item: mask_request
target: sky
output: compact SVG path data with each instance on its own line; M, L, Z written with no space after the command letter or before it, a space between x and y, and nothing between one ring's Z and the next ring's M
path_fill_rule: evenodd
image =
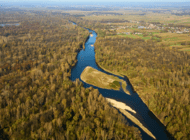
M106 3L113 2L190 2L190 0L94 0L96 1L88 0L0 0L0 2L7 2L5 3L10 2L10 3L13 2L48 2L46 1L53 2L78 2L76 3L85 2L89 2L87 3L92 2L108 2Z
M173 5L174 7L177 6L181 7L182 6L190 6L190 0L0 0L0 8L5 6L6 7L12 6L19 7L33 7L40 6L44 7L49 6L66 6L87 5L85 6L94 5L102 5L107 6L105 5L114 6L130 6L139 5L143 6L144 5L155 6L159 7L160 6L169 6ZM175 2L180 2L180 4L179 4ZM186 3L183 2L188 2L188 4Z

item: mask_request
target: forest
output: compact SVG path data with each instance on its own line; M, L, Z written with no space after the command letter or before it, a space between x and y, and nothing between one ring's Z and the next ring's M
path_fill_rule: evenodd
M71 69L77 62L76 57L78 52L82 49L82 45L90 33L86 30L69 22L69 19L80 20L75 18L61 15L54 15L44 12L35 13L23 12L22 13L16 12L7 12L0 15L1 19L7 19L6 21L11 23L11 20L19 22L20 26L6 26L0 28L0 139L26 140L35 139L49 140L72 139L77 139L81 140L86 139L124 139L122 140L131 139L142 139L139 129L129 125L125 117L109 104L97 89L89 88L84 88L82 83L78 79L73 82L70 79L71 73Z
M154 42L150 40L146 41L142 39L136 39L124 37L108 37L98 37L95 44L96 60L98 65L114 73L127 76L134 88L134 89L143 101L149 108L166 127L167 130L173 135L175 139L179 140L181 139L186 140L190 139L190 101L189 103L190 95L190 55L186 52L182 52L175 49L168 48L168 47L163 45L159 45Z

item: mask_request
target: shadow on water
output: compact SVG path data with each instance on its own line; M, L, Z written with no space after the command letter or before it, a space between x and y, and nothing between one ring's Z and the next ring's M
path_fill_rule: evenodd
M78 54L77 57L77 61L76 65L72 68L71 73L71 81L75 81L77 77L81 81L82 81L85 88L92 87L99 90L99 91L104 97L114 99L121 102L125 103L126 105L131 107L131 108L137 112L137 114L136 114L129 112L130 113L138 119L158 140L169 140L174 138L168 133L168 132L165 127L156 117L148 108L141 99L135 91L129 80L126 76L123 77L107 72L99 67L95 60L95 54L94 47L90 45L94 45L97 36L96 32L93 31L88 29L93 35L94 36L89 36L85 43L85 50L81 50ZM119 78L126 81L127 85L126 89L130 92L131 95L126 94L123 90L122 88L118 91L99 88L95 86L87 84L81 80L80 76L82 72L87 66L90 66L96 69L109 75L117 76ZM139 127L138 127L141 132L142 136L143 139L148 140L152 140L152 138L148 135ZM127 119L130 125L138 126L134 124L134 123Z

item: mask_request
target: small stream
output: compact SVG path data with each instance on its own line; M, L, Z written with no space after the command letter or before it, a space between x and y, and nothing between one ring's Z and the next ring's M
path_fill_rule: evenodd
M71 73L71 80L74 81L78 78L79 80L83 82L84 87L87 88L91 86L94 88L99 90L99 91L104 97L113 99L124 103L128 106L129 106L138 113L135 114L131 112L128 113L130 113L138 119L140 120L140 121L158 140L164 140L173 139L170 134L166 130L164 125L159 121L143 102L136 92L134 91L132 86L128 78L126 77L121 77L110 73L105 71L98 66L95 59L94 43L95 43L97 35L95 31L85 28L86 29L94 35L89 37L85 44L85 49L81 50L78 54L77 56L77 60L78 60L75 66L75 67L72 68ZM125 80L127 83L127 89L130 93L131 95L126 94L121 87L120 91L104 89L96 87L97 86L90 85L84 82L80 79L80 76L82 72L87 66L90 66L98 70L107 74L116 76L121 79ZM143 140L152 140L153 138L148 135L139 127L133 123L133 122L126 118L130 125L135 125L133 126L138 127L141 132ZM73 23L73 24L77 25L74 23Z

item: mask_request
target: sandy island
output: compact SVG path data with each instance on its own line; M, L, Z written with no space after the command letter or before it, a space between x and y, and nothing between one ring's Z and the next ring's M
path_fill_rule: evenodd
M87 83L98 87L101 88L107 89L120 90L121 86L123 90L126 94L130 95L130 94L126 89L127 83L123 80L118 78L118 77L111 75L106 74L93 68L89 66L87 66L83 71L80 76L81 80L82 80Z

